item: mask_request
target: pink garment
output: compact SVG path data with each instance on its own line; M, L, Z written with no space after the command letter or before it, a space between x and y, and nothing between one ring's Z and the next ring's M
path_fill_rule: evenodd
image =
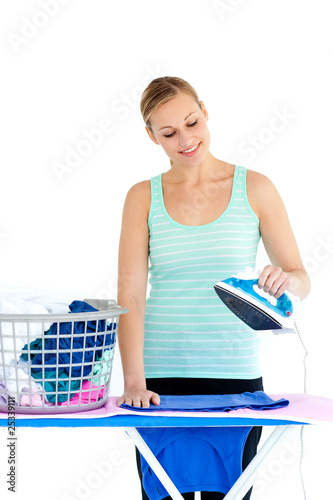
M81 400L81 405L95 402L104 396L105 392L105 386L96 386L92 385L90 381L86 380L82 383L82 387ZM37 407L42 407L43 405L42 394L34 394L34 390L32 388L31 401L29 394L22 394L20 402L20 406ZM69 405L80 405L80 392L78 392L69 400ZM63 402L59 402L57 406L68 406L68 400ZM54 403L45 402L45 406L55 406ZM90 402L89 400L90 392L91 394Z
M32 407L53 406L53 404L45 400L44 405L43 404L42 394L40 392L36 392L40 389L36 389L33 387L31 387L31 398L30 400L30 395L28 391L28 388L24 388L21 393L20 402L20 406Z
M30 407L31 406L35 407L39 407L43 406L43 403L41 394L33 394L32 392L31 396L31 400L29 394L23 394L21 397L20 402L20 406L26 406Z
M79 405L78 406L95 402L104 396L106 390L105 386L97 386L93 385L90 381L86 380L82 383L81 390L72 397L68 404L68 401L60 402L57 406ZM81 398L79 397L81 392Z

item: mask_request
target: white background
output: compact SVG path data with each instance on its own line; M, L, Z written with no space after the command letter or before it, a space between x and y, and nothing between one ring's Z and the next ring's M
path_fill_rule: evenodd
M74 299L87 297L116 298L118 242L125 194L132 185L169 169L169 162L162 150L148 139L139 109L139 99L144 88L155 76L177 76L187 79L195 88L208 109L212 153L219 158L266 174L275 184L284 200L312 285L311 295L297 307L298 325L307 349L308 393L333 398L332 369L331 283L333 266L332 183L332 87L331 55L332 51L331 2L302 0L220 0L119 1L55 0L2 2L0 9L1 51L0 135L1 139L0 224L0 285L49 289ZM102 500L110 498L140 499L132 445L124 443L122 430L18 429L17 500L30 498L56 500L81 499ZM303 392L303 349L296 335L264 337L265 352L263 368L266 393ZM297 433L289 451L277 452L267 462L265 480L257 483L252 499L303 499L299 474L299 439ZM309 499L330 497L332 426L306 428L303 472ZM7 460L6 429L1 429L0 456L0 498L13 498L6 485ZM122 392L122 373L118 354L113 373L113 395ZM103 462L111 463L114 450L123 458L112 469L95 469ZM264 250L260 247L258 267L268 263ZM285 116L278 121L280 130L270 130L274 116ZM248 141L257 141L250 155Z

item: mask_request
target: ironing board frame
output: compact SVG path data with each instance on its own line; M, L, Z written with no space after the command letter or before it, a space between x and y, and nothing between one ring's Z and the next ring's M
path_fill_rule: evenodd
M180 417L128 415L120 415L98 418L70 418L68 413L67 418L57 418L57 414L52 417L48 414L47 418L20 418L16 418L16 427L90 427L94 426L113 427L123 427L130 438L142 454L173 500L183 500L183 497L136 428L145 427L214 427L224 426L228 427L239 426L245 427L264 426L276 426L259 450L256 455L226 495L224 500L241 500L254 483L255 477L262 463L270 453L300 426L308 424L300 422L272 419L262 419L246 417L235 418L231 417ZM0 426L7 426L7 419L3 413L0 417Z

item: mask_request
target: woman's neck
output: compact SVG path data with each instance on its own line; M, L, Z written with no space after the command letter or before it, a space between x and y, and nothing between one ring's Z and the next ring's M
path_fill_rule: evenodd
M215 180L220 180L228 177L233 174L233 168L234 166L228 163L217 159L209 152L205 158L204 161L196 165L187 165L174 163L168 172L164 173L164 179L174 183L183 183L193 185L198 185L205 182Z

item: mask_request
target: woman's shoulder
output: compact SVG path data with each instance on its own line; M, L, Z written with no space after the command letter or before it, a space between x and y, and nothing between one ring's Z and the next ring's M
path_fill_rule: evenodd
M269 178L266 175L259 172L253 170L247 169L247 182L248 186L251 186L261 188L273 184Z
M129 188L128 193L129 194L134 197L135 196L143 196L147 195L148 192L150 192L150 180L143 180L133 185Z
M252 192L253 194L263 196L263 195L268 196L272 194L277 192L276 188L270 178L264 174L248 169L247 170L247 174L246 178L247 188L248 192Z
M252 170L247 169L247 174L246 178L247 190L248 199L251 206L259 217L263 210L268 209L273 206L280 201L280 197L278 192L274 184L270 179L270 178L263 174Z
M136 211L141 211L147 214L149 213L151 201L151 195L150 180L143 180L131 186L128 191L126 196L125 205L128 207L134 207Z

